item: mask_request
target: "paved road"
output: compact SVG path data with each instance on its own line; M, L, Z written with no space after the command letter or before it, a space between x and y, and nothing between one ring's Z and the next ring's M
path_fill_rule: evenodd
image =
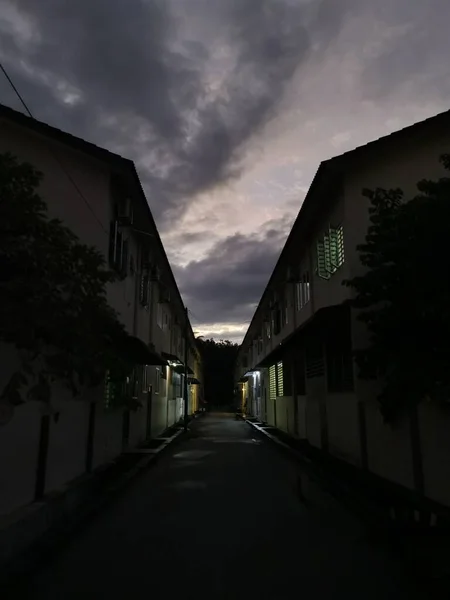
M309 506L301 504L295 491L298 467L265 440L256 439L253 430L243 422L236 422L230 415L209 415L195 425L192 437L180 443L155 466L132 483L127 491L111 503L105 511L78 534L45 569L31 579L20 593L20 599L63 600L89 598L131 598L135 600L168 598L223 599L258 598L279 599L297 597L304 599L369 599L411 598L410 593L393 558L383 549L370 546L360 525L327 495L312 484L304 484Z

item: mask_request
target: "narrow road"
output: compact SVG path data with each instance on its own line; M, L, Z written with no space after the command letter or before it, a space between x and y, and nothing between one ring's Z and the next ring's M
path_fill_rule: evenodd
M85 598L132 599L194 598L198 599L283 598L322 599L369 599L411 598L411 593L394 558L385 549L372 547L365 537L363 528L329 496L311 483L303 483L308 505L300 503L297 492L298 467L267 441L255 437L255 433L245 422L237 422L229 415L212 414L197 422L189 439L179 443L152 468L132 483L127 491L112 502L107 509L73 538L45 568L25 583L26 589L20 591L20 599L64 600Z

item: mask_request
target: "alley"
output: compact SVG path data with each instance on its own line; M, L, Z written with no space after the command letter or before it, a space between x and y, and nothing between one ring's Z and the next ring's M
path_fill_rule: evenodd
M335 598L358 599L411 597L395 559L382 548L371 547L361 526L327 495L310 483L304 486L309 500L307 507L299 501L296 490L298 467L265 440L256 439L254 431L242 421L236 422L230 415L212 414L196 422L188 439L179 443L152 468L132 483L127 491L111 502L106 510L70 541L46 567L26 582L26 589L14 591L14 597L52 600L90 598L176 598L288 598L292 597L330 599Z

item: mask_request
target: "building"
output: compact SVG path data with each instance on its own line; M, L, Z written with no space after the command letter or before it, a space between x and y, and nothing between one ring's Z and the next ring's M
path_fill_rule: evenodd
M400 491L408 491L445 506L450 506L450 484L447 475L450 463L449 415L437 407L426 404L419 406L418 415L393 426L384 424L377 405L377 383L359 380L351 352L366 345L367 333L345 301L353 292L341 282L363 273L356 246L364 241L369 221L369 200L362 195L363 188L402 188L407 199L417 193L416 183L423 178L437 179L446 173L439 161L440 155L450 150L450 112L445 112L322 163L319 168L260 301L239 351L236 376L241 403L247 406L247 413L368 474L375 480L391 484Z
M44 176L39 193L48 205L49 216L59 218L85 243L99 248L111 267L122 274L122 278L108 287L107 294L110 305L117 310L131 340L136 342L142 355L126 391L135 398L139 409L132 411L116 405L116 389L111 380L74 401L66 388L54 386L53 394L54 415L45 414L37 403L31 402L16 408L14 415L1 429L0 454L5 457L0 466L0 516L65 486L68 482L109 462L126 450L158 435L181 418L184 404L183 380L186 356L189 375L189 413L197 411L202 378L200 358L186 311L133 162L6 107L0 105L0 152L9 152L40 170ZM0 386L4 386L14 369L17 354L14 347L1 345Z

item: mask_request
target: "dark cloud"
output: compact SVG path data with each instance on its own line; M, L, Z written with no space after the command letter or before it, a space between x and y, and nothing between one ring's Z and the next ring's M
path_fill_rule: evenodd
M153 210L160 216L183 207L191 196L219 184L238 172L240 153L247 140L271 118L288 82L310 51L310 28L329 37L335 34L337 20L325 9L314 20L310 5L290 0L227 0L188 4L193 9L202 7L202 20L206 39L211 40L210 25L218 27L232 52L234 60L218 88L212 93L205 80L209 51L202 39L178 39L181 28L180 11L188 10L184 0L97 0L93 3L74 3L68 0L15 0L12 4L31 22L36 37L26 43L12 29L4 34L0 47L14 78L36 117L115 150L119 149L138 162ZM80 91L82 100L74 106L64 105L56 88L58 80L64 80ZM324 0L313 4L327 6L331 0ZM44 72L44 77L39 79L38 72Z
M429 0L425 2L411 2L411 0L400 0L382 6L382 10L370 3L367 8L374 12L372 16L385 24L386 29L391 28L392 33L384 41L382 50L375 57L366 60L362 80L363 95L372 99L387 98L405 84L413 85L417 99L431 93L434 98L448 94L450 90L450 68L448 58L450 54L450 37L448 33L448 23L450 16L450 3L446 0Z
M278 219L267 222L258 232L250 235L236 234L217 243L205 259L189 263L185 268L176 267L175 272L180 289L190 309L201 318L203 324L222 322L233 322L240 323L249 321L273 270L281 248L285 241L293 221L292 215L286 215Z

